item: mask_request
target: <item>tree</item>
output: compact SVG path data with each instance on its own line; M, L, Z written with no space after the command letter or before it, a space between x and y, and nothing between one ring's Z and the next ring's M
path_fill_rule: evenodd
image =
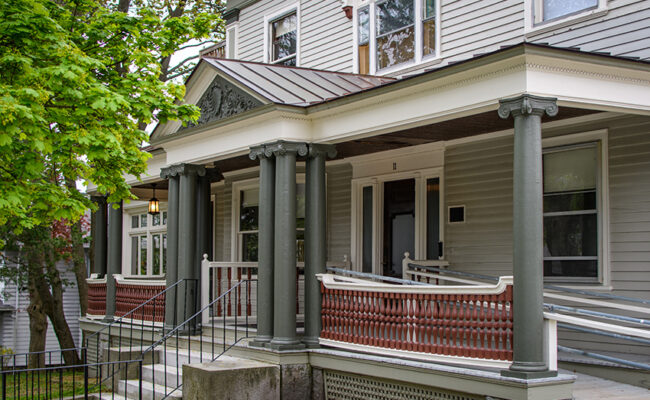
M220 5L198 0L159 1L123 0L116 2L96 0L0 0L0 224L3 228L0 238L0 249L22 239L28 266L28 287L34 286L33 303L47 314L56 332L68 330L66 321L51 307L42 307L48 293L54 296L62 290L63 284L50 269L56 258L53 246L37 245L49 241L56 224L64 221L71 227L70 238L77 256L82 251L80 221L86 209L94 207L85 194L76 188L78 182L92 182L100 193L108 195L108 200L115 202L133 197L123 177L129 175L140 176L146 169L147 153L140 148L148 138L144 128L152 122L164 122L169 119L194 120L198 117L197 107L183 104L184 86L169 79L188 71L191 60L184 60L180 65L169 67L172 54L188 42L218 37L223 29L220 17L211 11L219 10ZM85 281L85 265L75 262L77 281ZM75 347L63 342L64 333L59 339L61 347ZM79 297L87 297L82 283ZM39 279L51 272L53 276L43 281ZM47 283L46 290L38 286Z

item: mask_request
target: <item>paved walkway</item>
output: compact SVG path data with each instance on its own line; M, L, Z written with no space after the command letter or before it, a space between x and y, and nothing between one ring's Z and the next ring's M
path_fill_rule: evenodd
M574 384L573 393L575 400L598 400L602 399L613 400L650 400L650 390L626 384L578 373L572 373L578 377ZM568 374L573 372L565 371Z

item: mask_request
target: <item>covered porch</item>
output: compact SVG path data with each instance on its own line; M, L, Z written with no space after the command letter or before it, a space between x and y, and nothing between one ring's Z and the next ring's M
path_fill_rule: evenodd
M249 350L281 356L312 348L345 350L354 361L356 353L374 354L412 361L450 364L480 371L485 369L511 382L537 382L557 375L553 320L543 316L544 269L571 275L564 258L553 259L546 253L544 235L543 144L602 143L603 129L619 119L643 125L650 106L632 81L648 74L632 62L536 46L520 45L443 69L396 81L334 74L324 77L299 76L295 81L271 87L261 73L224 61L202 62L188 83L188 99L202 107L202 118L195 127L160 126L152 138L155 149L149 176L133 190L147 201L153 182L166 201L166 215L165 260L158 271L168 287L182 280L198 280L201 289L187 298L201 299L190 306L165 298L164 323L181 320L201 310L203 325L215 318L251 317L256 335ZM412 279L403 266L404 252L428 265L503 276L500 284L477 287L438 283L436 287L391 285L327 274L327 266L382 276ZM137 283L142 278L133 273L133 240L141 231L116 228L138 212L114 215L107 243L106 294L106 316L115 315L120 285ZM572 279L582 285L603 285L608 283L608 241L600 239L595 255L585 255ZM539 390L556 398L566 397L569 378L560 377ZM595 71L597 66L627 79L603 80ZM256 281L255 286L219 297L244 280ZM335 91L316 100L308 97L318 90ZM147 230L147 258L156 231ZM474 171L462 176L461 164L473 165ZM479 215L492 227L473 225ZM493 221L489 222L490 204L476 199L492 199ZM110 217L126 208L105 208ZM504 173L487 171L501 162ZM133 275L122 281L113 279L118 274ZM135 271L141 266L142 256L138 255ZM557 67L563 62L574 69Z

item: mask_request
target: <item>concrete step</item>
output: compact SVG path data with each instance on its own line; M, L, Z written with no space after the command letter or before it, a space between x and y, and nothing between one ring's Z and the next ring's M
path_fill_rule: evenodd
M153 365L149 365L143 366L143 380L149 382L154 382L158 385L165 385L175 387L182 384L182 368L178 368L173 366L161 364L157 364Z
M206 362L210 362L214 358L212 352L204 347L204 351L202 352L195 350L188 351L187 347L178 349L178 354L176 353L176 349L168 346L167 351L163 352L159 355L158 363L174 367L178 367L187 364ZM218 352L215 347L215 352L214 357L221 353L221 348Z
M128 380L126 381L121 381L117 391L121 395L125 396L130 399L151 400L166 398L175 399L182 399L182 393L181 389L175 390L170 387L166 387L162 385L155 385L151 382L142 381L142 397L139 396L139 380Z
M102 393L101 397L97 394L91 394L90 393L89 398L93 400L128 400L127 398L117 393Z

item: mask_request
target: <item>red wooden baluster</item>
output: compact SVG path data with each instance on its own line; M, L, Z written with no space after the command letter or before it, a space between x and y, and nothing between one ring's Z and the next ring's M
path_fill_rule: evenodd
M251 289L252 283L252 268L247 268L247 277L248 283L246 284L247 288L247 315L250 316L252 315L252 310L251 295L252 287Z
M227 315L228 317L232 316L232 294L230 291L232 284L232 268L227 268Z
M378 293L378 319L379 323L378 344L381 347L385 347L385 308L384 299L385 293Z
M390 306L388 318L389 326L389 332L390 348L396 348L396 322L395 324L396 316L395 318L397 307L395 299L395 293L389 293L389 302Z
M326 291L322 282L320 283L321 299L321 331L319 335L322 338L327 338L326 333L328 329L327 322L327 318L329 310L328 309Z
M242 294L241 285L239 288L236 295L237 297L236 303L237 301L237 316L241 316L242 315L241 308L242 299ZM236 269L237 273L237 279L236 283L240 283L242 280L242 268L238 268Z
M377 296L377 292L371 292L369 299L369 309L368 313L369 325L369 345L378 346L377 329L378 329L377 324L378 320Z

